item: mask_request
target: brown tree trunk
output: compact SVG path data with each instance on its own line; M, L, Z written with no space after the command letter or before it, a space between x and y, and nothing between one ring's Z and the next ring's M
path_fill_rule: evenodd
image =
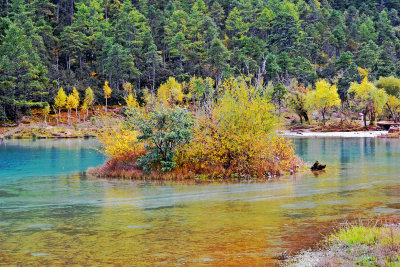
M368 112L368 111L366 108L363 114L364 127L367 127L367 117L366 119Z

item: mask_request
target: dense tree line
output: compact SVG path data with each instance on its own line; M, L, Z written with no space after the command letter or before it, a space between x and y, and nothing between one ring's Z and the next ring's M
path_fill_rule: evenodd
M33 107L44 107L49 103L53 106L53 99L61 86L69 95L75 86L82 95L87 87L91 87L98 101L102 103L103 84L106 80L113 89L110 103L123 103L123 83L130 82L140 98L145 88L152 93L171 76L181 82L189 81L192 76L213 78L217 87L224 78L240 74L255 80L258 85L270 83L287 85L294 77L305 86L314 85L320 77L336 84L341 101L346 101L351 82L361 82L359 68L368 70L370 79L400 75L400 17L398 13L400 2L396 0L340 0L283 0L131 0L1 0L0 41L0 119L14 119Z

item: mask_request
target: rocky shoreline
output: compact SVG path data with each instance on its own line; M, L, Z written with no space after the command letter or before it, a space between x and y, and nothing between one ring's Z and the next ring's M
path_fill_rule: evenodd
M283 134L288 137L306 137L325 138L329 137L336 138L369 138L367 137L374 138L384 136L388 134L388 131L364 131L342 132L320 132L300 131L296 130L298 131L284 131Z
M12 128L5 129L4 133L0 135L0 143L5 139L45 139L68 138L84 138L95 137L99 130L94 128L65 127L51 126L44 126L37 125L33 126L20 126Z
M83 138L96 137L96 135L100 130L97 128L89 128L71 127L65 126L61 127L53 126L46 126L42 127L38 126L18 126L18 127L6 129L2 135L0 132L0 143L5 139L31 139L74 138ZM281 134L287 137L296 137L319 138L399 138L400 136L391 134L387 131L363 131L341 132L326 132L294 131L286 130L288 131L281 131Z

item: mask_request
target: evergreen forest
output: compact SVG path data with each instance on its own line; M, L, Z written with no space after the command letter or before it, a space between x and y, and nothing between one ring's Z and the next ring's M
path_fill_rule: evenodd
M61 86L68 95L75 89L82 95L89 86L93 91L96 103L103 105L108 99L103 97L103 86L106 81L112 90L107 104L124 104L124 84L131 83L139 101L143 101L144 92L155 93L158 87L172 77L181 83L189 82L192 77L213 78L216 89L226 78L243 76L257 83L288 86L294 78L303 86L314 88L320 78L337 85L338 93L342 102L347 100L351 83L363 81L359 70L367 72L371 81L377 80L381 77L400 76L400 1L396 0L320 0L124 0L2 0L0 12L0 120L16 120L31 109L54 105L54 99Z

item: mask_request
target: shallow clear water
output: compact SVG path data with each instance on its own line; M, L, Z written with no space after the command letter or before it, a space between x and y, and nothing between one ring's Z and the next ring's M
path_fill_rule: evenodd
M308 173L262 183L220 184L176 184L153 185L138 183L89 179L82 172L90 166L98 166L105 159L93 148L98 144L93 140L68 140L8 141L0 146L0 265L128 265L143 266L188 264L193 265L263 265L273 262L273 258L284 250L293 251L310 245L321 238L320 233L328 231L344 218L371 218L377 216L399 216L400 208L400 140L366 139L295 139L298 154L310 163L316 160L328 164L327 172L318 176Z

